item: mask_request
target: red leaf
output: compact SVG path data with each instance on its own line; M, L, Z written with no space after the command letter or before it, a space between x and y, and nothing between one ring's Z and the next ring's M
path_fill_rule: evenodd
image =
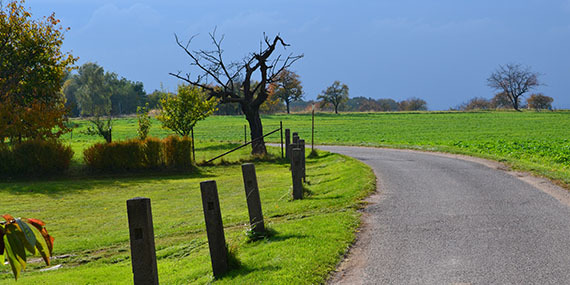
M49 250L51 256L53 249L54 238L50 236L45 228L42 228L41 231L41 233L45 240Z
M45 226L45 222L42 221L38 219L32 219L28 218L28 219L23 218L21 219L31 224L40 230L41 230L42 227Z
M10 222L14 220L14 217L8 214L6 214L2 216L7 222Z

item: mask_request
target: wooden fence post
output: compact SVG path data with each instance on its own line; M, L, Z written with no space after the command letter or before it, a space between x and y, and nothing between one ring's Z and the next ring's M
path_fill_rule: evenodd
M314 105L313 103L312 114L312 133L311 140L312 138L311 147L311 152L314 152L314 123L315 119L314 121L315 116L314 111Z
M306 162L305 155L305 140L300 138L298 143L301 150L301 175L304 183L305 181L306 183L306 165L305 160Z
M264 222L263 217L260 198L259 191L254 164L250 163L245 163L247 164L242 164L242 172L247 203L250 223L252 230L260 233L265 232Z
M156 257L152 217L151 207L151 203L149 198L139 197L127 200L127 209L129 228L131 256L132 269L134 281L134 284L159 284Z
M291 145L290 129L285 129L285 157L290 160L291 156L291 152L290 143Z
M281 146L280 144L281 148L281 157L283 160L284 156L283 141L283 124L281 120L280 123L280 130Z
M303 186L302 182L301 163L301 149L297 147L292 149L291 168L292 174L293 196L293 200L302 199L303 197Z
M200 183L201 194L205 221L208 241L214 277L219 277L228 271L228 267L227 250L221 214L217 189L216 182L212 180L206 181Z
M297 144L299 139L299 136L297 132L293 132L292 135L292 142L293 144Z

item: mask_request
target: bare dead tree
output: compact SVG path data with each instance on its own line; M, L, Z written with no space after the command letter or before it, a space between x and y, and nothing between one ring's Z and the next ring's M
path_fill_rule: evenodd
M511 102L515 110L519 111L520 97L522 96L531 89L541 85L538 81L538 73L532 72L528 66L522 66L518 64L508 64L506 65L500 65L499 67L487 80L489 86L495 89L503 91L507 96Z
M296 61L304 56L290 54L285 57L280 54L270 58L279 45L284 48L288 46L278 34L271 40L265 35L259 51L250 54L241 61L226 63L223 58L222 44L224 36L217 38L215 29L210 35L214 50L190 50L190 46L193 36L185 44L175 35L177 45L190 57L190 64L199 71L197 75L193 76L189 73L181 74L181 72L169 74L191 85L200 87L207 91L210 97L218 97L222 103L239 103L244 114L250 126L252 143L252 154L267 154L263 136L263 128L259 113L259 109L262 103L266 101L268 95L267 86L277 80L277 75L283 70L287 69Z

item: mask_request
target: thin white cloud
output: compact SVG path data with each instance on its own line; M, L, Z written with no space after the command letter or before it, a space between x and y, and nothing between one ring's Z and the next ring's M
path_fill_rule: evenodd
M136 27L141 28L159 25L161 17L159 13L146 4L137 3L127 8L122 9L113 4L106 4L94 11L87 25L81 28L79 32L85 32L94 29L110 30L121 29L126 26L129 27ZM124 32L129 32L126 28Z
M426 34L450 34L470 32L488 28L494 24L489 18L471 19L463 21L453 21L441 24L429 23L422 19L392 18L385 18L383 19L376 19L372 21L372 28L378 30L397 30L422 33Z

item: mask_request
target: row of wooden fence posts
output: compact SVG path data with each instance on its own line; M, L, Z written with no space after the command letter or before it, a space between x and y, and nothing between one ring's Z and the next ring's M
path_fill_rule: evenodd
M151 202L149 198L139 197L127 200L127 206L131 251L131 259L134 284L158 284L158 277L151 208ZM219 277L228 271L228 250L226 245L217 187L215 180L200 182L201 196L207 235L213 272L215 277ZM249 215L251 230L257 233L264 233L265 229L258 186L254 164L248 163L242 165L242 170L245 192Z
M151 202L149 198L139 197L127 200L127 207L131 252L131 259L134 284L158 284L158 276L151 207ZM201 196L213 273L215 277L219 277L228 271L228 250L226 245L216 181L212 180L200 182ZM292 195L294 200L303 199L303 183L306 179L305 154L305 141L299 138L298 133L292 133L292 142L290 129L285 129L285 157L291 161L292 182L293 188ZM265 229L257 180L254 163L247 163L242 165L242 172L250 222L251 230L257 233L265 233Z
M291 164L292 181L293 189L293 199L303 199L303 182L306 182L306 172L305 149L305 141L299 137L297 132L292 133L292 142L291 139L291 134L290 129L285 129L285 140L286 158L290 160Z

